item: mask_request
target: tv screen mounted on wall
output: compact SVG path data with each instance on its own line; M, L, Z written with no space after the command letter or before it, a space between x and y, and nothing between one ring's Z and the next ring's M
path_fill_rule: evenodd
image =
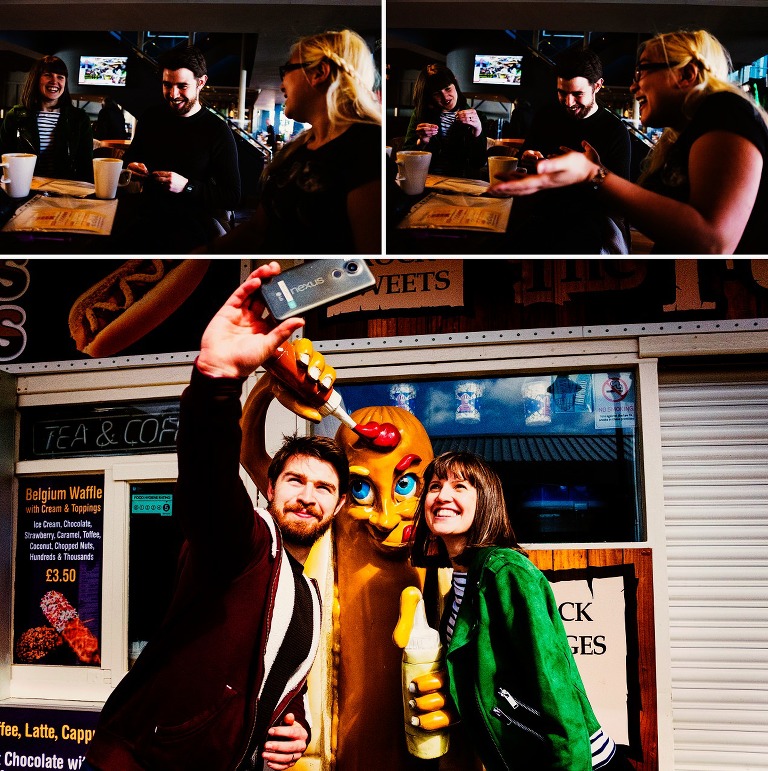
M80 56L78 85L97 86L126 86L127 65L128 56Z
M523 55L481 55L477 54L474 60L473 83L488 85L520 85L521 81Z

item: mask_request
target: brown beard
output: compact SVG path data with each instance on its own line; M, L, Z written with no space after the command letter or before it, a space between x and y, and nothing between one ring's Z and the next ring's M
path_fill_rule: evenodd
M175 106L170 99L166 101L168 101L170 109L176 114L182 116L187 115L194 107L198 100L195 98L193 99L188 99L180 104L179 106Z
M286 521L284 515L294 509L284 508L282 512L278 512L270 501L268 510L279 527L284 541L290 545L304 547L312 546L330 527L333 519L323 522L318 519L311 522L304 522ZM311 513L317 513L313 506L307 509Z
M588 105L581 105L579 108L578 113L574 113L566 108L566 114L571 118L575 120L580 120L584 119L589 112L593 107L596 101L593 98L593 102Z

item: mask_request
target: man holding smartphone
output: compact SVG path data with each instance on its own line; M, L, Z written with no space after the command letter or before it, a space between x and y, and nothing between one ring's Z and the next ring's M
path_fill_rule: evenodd
M241 189L237 150L232 132L226 122L203 107L200 98L207 81L207 65L203 54L193 45L182 49L169 51L161 57L163 103L150 108L139 118L133 139L123 159L132 176L143 184L138 203L136 215L120 235L126 252L180 253L188 252L226 231L217 223L225 211L235 209L239 204ZM122 206L133 197L123 197Z
M567 149L585 151L585 142L599 154L600 162L610 171L629 179L631 150L628 132L620 119L598 104L596 96L604 86L602 62L596 53L586 48L567 52L558 57L555 68L557 95L557 102L542 107L536 114L523 147L520 168L534 174L538 160L563 153ZM511 230L529 243L530 249L517 249L525 252L570 254L628 253L629 232L622 220L611 220L591 190L579 188L547 191L527 199L517 197L512 215L516 225Z
M258 294L262 281L281 272L274 261L257 269L235 292L207 326L188 389L182 394L178 443L179 474L174 506L186 539L180 555L177 586L159 633L147 646L105 704L83 768L104 771L191 771L248 771L265 766L276 771L291 768L306 750L309 737L306 678L319 646L320 596L315 582L303 575L303 565L314 542L325 532L344 503L349 477L348 461L342 448L330 437L294 437L287 440L268 466L268 510L254 510L240 476L242 382L304 323L293 317L272 328L262 318L264 306Z

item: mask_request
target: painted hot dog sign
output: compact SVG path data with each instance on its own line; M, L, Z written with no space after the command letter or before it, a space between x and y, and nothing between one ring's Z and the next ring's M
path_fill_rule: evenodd
M35 259L0 260L0 365L65 361L116 356L157 355L198 350L204 327L240 281L240 260L173 259L88 260Z
M112 356L124 350L156 327L178 309L200 283L210 264L210 260L184 260L134 259L128 261L79 296L72 307L68 318L70 332L78 350L93 357Z

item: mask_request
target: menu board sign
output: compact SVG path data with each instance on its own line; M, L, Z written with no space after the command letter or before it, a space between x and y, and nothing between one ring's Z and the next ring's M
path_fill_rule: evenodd
M0 771L16 769L80 769L88 746L94 734L99 712L83 710L66 710L47 707L43 709L15 707L0 707Z
M50 664L80 666L100 666L102 545L103 540L104 476L100 474L19 478L14 629L14 664Z

